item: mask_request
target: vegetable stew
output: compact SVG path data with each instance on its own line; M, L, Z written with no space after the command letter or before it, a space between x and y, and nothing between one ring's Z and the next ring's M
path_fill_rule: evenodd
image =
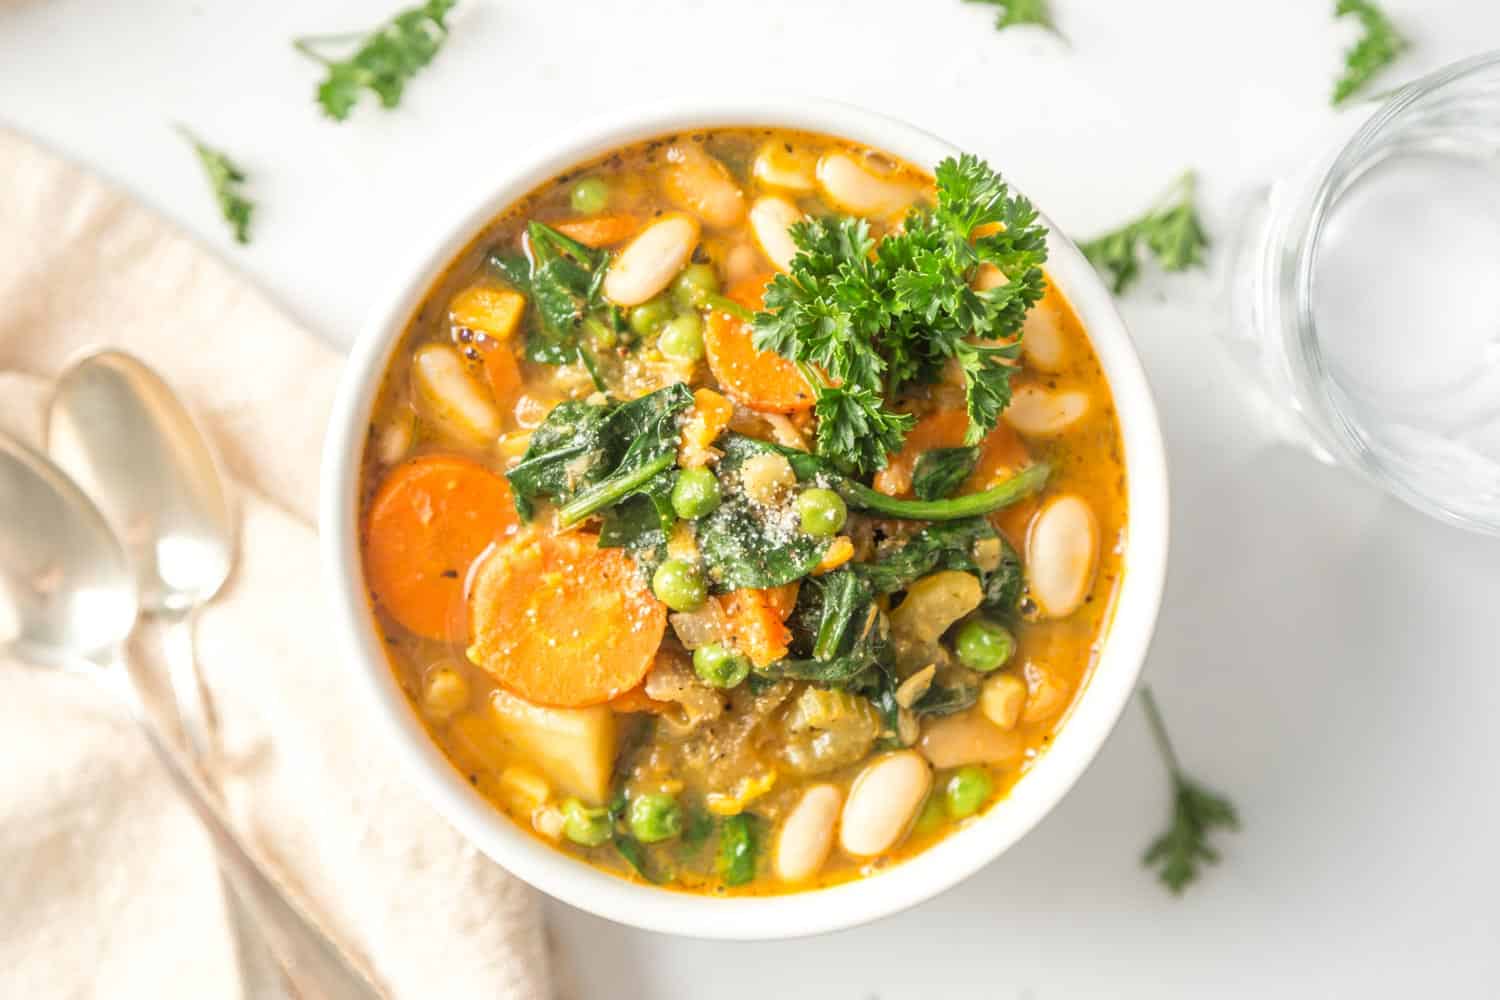
M507 210L460 254L420 306L384 377L363 459L361 518L365 577L394 672L436 743L483 796L528 832L618 876L704 894L761 894L805 890L861 877L925 849L994 807L1045 750L1089 676L1119 583L1126 517L1124 464L1111 395L1084 329L1044 272L1045 236L1029 204L984 163L967 155L924 170L838 139L782 130L726 128L631 145L550 181Z

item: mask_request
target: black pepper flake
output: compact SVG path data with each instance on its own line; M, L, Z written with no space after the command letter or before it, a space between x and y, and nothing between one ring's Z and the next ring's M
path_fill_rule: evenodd
M480 353L472 346L465 349L464 354L470 361L480 361Z
M474 338L474 332L468 328L460 328L457 333L457 337L460 342L467 344L472 342Z
M477 774L473 773L468 774L468 779L471 785L477 785Z
M441 572L441 577L448 579L456 579L459 575L456 569L447 569Z

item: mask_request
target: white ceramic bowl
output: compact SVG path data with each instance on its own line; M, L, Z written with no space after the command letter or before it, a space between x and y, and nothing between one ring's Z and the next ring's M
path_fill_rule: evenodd
M519 170L497 180L461 217L441 225L412 265L397 274L394 293L374 311L344 370L325 444L320 520L326 582L353 683L364 691L381 729L430 803L483 852L533 886L567 903L627 925L688 936L746 940L793 937L844 928L900 911L944 891L999 856L1041 820L1073 785L1107 738L1134 690L1152 634L1163 590L1168 544L1167 472L1158 418L1142 367L1110 295L1078 249L1043 216L1049 231L1048 273L1074 307L1088 332L1112 389L1124 440L1128 482L1128 531L1122 587L1097 667L1053 744L1010 794L985 816L915 858L859 881L809 892L765 898L712 898L670 891L613 878L538 841L484 801L432 743L390 671L368 605L358 551L357 501L359 461L379 380L409 319L435 279L480 229L515 201L552 177L613 148L652 137L715 126L779 126L830 134L886 151L928 169L958 149L912 126L850 106L802 98L660 106L619 120L585 125ZM1003 153L991 162L1004 172Z

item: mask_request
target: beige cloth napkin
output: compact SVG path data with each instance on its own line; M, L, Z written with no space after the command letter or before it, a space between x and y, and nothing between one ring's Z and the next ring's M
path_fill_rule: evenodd
M201 617L197 646L234 768L233 801L243 826L347 947L367 959L395 998L541 998L551 994L550 972L535 895L469 846L411 790L363 708L329 635L318 571L314 523L318 454L340 358L287 319L229 269L120 193L0 129L0 428L35 442L49 378L86 348L104 345L126 348L164 372L206 422L237 481L242 525L240 564L222 595ZM214 998L235 996L234 966L211 856L205 838L169 789L137 733L104 694L81 679L0 665L0 997Z

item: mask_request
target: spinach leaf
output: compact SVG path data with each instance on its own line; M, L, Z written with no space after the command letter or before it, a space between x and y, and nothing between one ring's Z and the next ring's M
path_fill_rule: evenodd
M1025 583L1023 566L1020 556L1004 536L999 536L1001 551L999 564L995 570L983 575L982 582L985 596L983 606L988 611L1009 615L1018 609Z
M738 473L744 463L754 456L771 452L785 455L788 449L733 433L719 439L723 454L718 467L722 493L721 505L696 523L697 542L713 589L718 593L741 588L762 588L778 586L807 576L820 560L828 542L803 533L789 512L771 511L747 497ZM816 471L817 460L803 453L792 452L813 463L813 467L793 458L793 468L802 479L799 463L810 475Z
M742 813L725 818L721 831L717 863L717 871L728 886L739 886L752 881L756 873L758 851L756 818L750 814Z
M912 476L912 490L920 500L927 501L939 500L949 497L972 473L978 461L979 446L932 449L922 453L915 464Z
M891 593L904 589L917 579L937 570L956 570L970 572L980 577L984 595L983 608L992 612L1009 615L1016 610L1024 585L1024 575L1020 557L1006 539L982 517L932 524L912 536L899 548L884 554L875 562L852 565L851 571L860 574L879 593ZM977 545L991 539L999 542L1000 554L997 568L987 572L979 569L974 553Z
M629 402L594 404L574 400L558 404L533 434L528 450L520 463L507 474L519 513L527 520L534 514L534 501L543 496L558 504L561 523L567 526L637 495L647 497L663 531L671 524L664 519L678 437L676 415L692 404L692 392L683 384L674 384ZM614 536L621 540L636 533L617 523ZM629 523L639 527L645 520L636 516Z
M867 688L876 680L874 673L889 668L888 623L875 603L875 590L862 576L850 569L842 569L804 581L790 620L794 635L794 648L800 658L784 658L758 671L768 676L799 679L834 687L856 690Z
M524 255L504 252L497 248L490 251L487 258L487 264L519 291L529 296L531 292L531 264Z
M685 809L685 817L682 831L677 841L677 852L679 857L692 855L702 848L714 830L714 816L700 806L691 806Z
M529 285L540 322L533 329L527 343L527 356L532 361L553 364L565 364L580 356L577 333L585 317L597 309L608 308L600 295L609 257L608 251L592 249L540 222L530 221L527 231L527 246L530 262Z
M616 833L612 842L616 850L641 877L654 884L661 884L669 880L666 876L656 873L648 866L642 844L634 838L626 834Z
M912 704L911 709L917 715L942 716L953 714L971 707L978 699L980 689L977 684L963 683L945 685L934 682L923 695Z

